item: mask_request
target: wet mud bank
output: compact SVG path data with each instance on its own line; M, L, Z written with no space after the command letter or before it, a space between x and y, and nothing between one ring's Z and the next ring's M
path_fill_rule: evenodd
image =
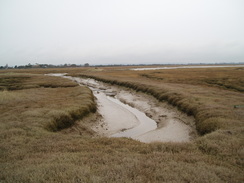
M74 81L81 85L87 85L93 92L97 102L98 112L100 116L97 120L96 125L92 127L99 135L111 137L126 137L135 139L146 143L158 141L161 142L188 142L194 139L197 135L194 118L181 112L174 107L165 102L160 102L153 97L144 93L136 92L131 89L111 85L97 81L93 79L86 79L75 77L65 76L65 74L53 74L53 76L60 76Z

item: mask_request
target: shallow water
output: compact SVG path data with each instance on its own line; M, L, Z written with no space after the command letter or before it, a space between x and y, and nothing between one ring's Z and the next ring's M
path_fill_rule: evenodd
M136 71L149 70L153 70L168 69L177 69L192 68L215 68L230 67L244 67L244 65L218 65L220 66L216 65L207 65L209 66L205 65L207 66L184 66L168 67L156 67L152 68L154 67L150 68L138 68L130 69Z
M103 90L99 89L102 87L95 80L89 79L88 82L90 82L97 87L92 87L92 89L97 99L99 113L103 116L104 120L107 124L107 130L112 132L111 133L110 137L127 137L134 138L137 136L141 135L157 128L157 126L156 122L147 116L142 112L128 105L123 103L119 100L114 97L110 97L111 91L109 90L107 91L103 89Z
M142 135L148 132L156 129L157 127L157 123L153 120L150 118L146 116L146 114L128 105L123 103L116 99L111 97L108 97L109 100L112 101L117 104L123 107L129 111L133 113L139 122L139 125L131 129L126 130L122 132L117 133L112 135L112 137L128 137L137 139L137 135L138 136Z
M103 92L98 92L100 93L94 92L95 97L96 95L97 101L98 111L102 116L102 126L103 128L99 130L105 131L104 132L106 136L110 136L121 131L122 130L134 128L140 124L140 122L136 117L133 112L132 112L125 106L117 100L115 98L115 101L111 100L110 97L106 96ZM106 131L103 130L106 129Z

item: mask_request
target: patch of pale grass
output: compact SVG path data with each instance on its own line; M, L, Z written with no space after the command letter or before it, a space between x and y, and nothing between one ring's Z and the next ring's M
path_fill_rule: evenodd
M23 98L25 97L25 94L12 91L11 91L3 90L5 91L0 91L0 105L5 105L9 103L16 102L14 103L18 103L24 100Z

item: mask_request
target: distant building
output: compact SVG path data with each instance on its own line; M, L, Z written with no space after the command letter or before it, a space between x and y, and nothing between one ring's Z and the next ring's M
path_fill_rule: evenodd
M35 68L40 68L40 65L36 63L36 64L31 67Z

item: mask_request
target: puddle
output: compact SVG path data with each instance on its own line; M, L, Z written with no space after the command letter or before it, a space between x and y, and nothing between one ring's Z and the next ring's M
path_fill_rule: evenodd
M157 100L152 98L140 95L135 92L122 90L116 87L99 82L93 79L86 79L75 77L65 76L65 73L59 73L57 74L49 74L47 75L63 77L72 80L82 85L86 85L93 91L94 95L97 99L98 112L101 114L102 118L97 126L93 128L97 133L111 137L126 137L135 139L144 142L151 142L155 141L168 142L188 142L194 137L194 127L191 127L194 123L193 119L184 114L183 114L166 104L157 103ZM184 121L192 121L188 124L184 123Z

